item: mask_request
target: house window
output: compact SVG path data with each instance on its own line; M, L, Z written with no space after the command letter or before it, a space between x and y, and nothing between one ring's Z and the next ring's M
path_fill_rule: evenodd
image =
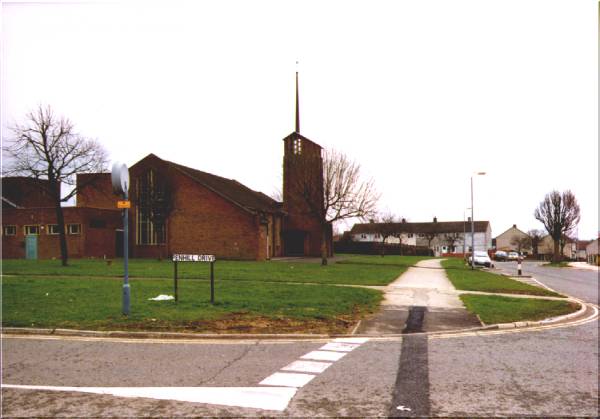
M14 225L5 225L3 229L3 234L6 236L15 236L16 234L16 226Z
M59 233L59 229L58 224L49 224L47 227L47 234L50 235L58 235Z
M166 233L165 225L167 204L165 190L165 183L156 181L156 174L154 170L150 169L139 177L136 181L136 195L137 199L136 212L136 244L141 245L159 245L165 243Z
M81 234L81 225L79 224L68 224L67 227L67 233L70 235L77 235Z
M413 233L408 233L408 238L413 238Z
M361 239L366 239L367 238L366 234L361 234L360 238L361 236Z
M39 235L39 225L25 225L24 228L24 234L27 235Z

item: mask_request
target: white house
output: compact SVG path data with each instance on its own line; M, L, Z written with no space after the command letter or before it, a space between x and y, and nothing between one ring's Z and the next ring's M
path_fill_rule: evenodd
M586 250L587 260L589 264L598 265L600 265L599 250L599 241L600 239L596 239L587 245Z
M403 221L404 222L387 224L371 222L355 224L350 231L352 240L358 242L382 242L384 232L393 234L386 239L386 243L395 244L401 243L407 246L425 246L431 249L437 256L447 253L460 254L470 251L472 246L470 221L446 222L438 222L435 217L433 222L420 222L416 223ZM475 232L474 238L476 251L487 251L492 247L491 226L489 221L478 221L474 222Z

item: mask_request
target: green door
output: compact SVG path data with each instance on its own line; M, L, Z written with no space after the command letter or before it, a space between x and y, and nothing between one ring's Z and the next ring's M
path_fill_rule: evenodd
M26 259L30 259L35 260L37 259L37 236L35 235L29 235L25 237L25 250L26 256L25 254Z

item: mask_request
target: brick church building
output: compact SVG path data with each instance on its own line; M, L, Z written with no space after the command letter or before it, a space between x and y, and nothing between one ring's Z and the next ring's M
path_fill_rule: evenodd
M320 256L323 231L323 167L321 147L299 133L298 82L296 73L296 130L284 138L283 179L283 202L278 202L263 193L252 190L239 182L165 160L153 154L148 155L130 167L130 185L129 195L131 202L129 232L130 256L140 258L166 258L175 253L214 254L219 258L253 260L262 260L283 256ZM94 182L78 191L76 207L65 207L66 224L77 234L68 234L68 246L71 257L119 257L122 253L122 224L120 210L116 209L117 197L113 194L110 173L80 174L77 180L79 186ZM5 193L3 188L3 258L26 258L25 239L37 242L37 258L60 257L58 241L54 234L49 234L54 219L51 206L44 202L22 202L16 205ZM331 228L325 228L325 236L331 249ZM10 178L4 178L3 185L15 182Z

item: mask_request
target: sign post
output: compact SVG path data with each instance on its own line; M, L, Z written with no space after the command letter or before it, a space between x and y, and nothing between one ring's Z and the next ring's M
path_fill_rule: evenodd
M174 261L174 296L176 303L178 300L178 278L177 261Z
M210 275L211 293L211 304L214 304L214 261L213 259L210 263Z
M178 262L210 262L210 283L211 289L210 300L211 304L214 304L214 262L216 261L216 257L213 255L206 255L184 254L173 254L174 270L174 287L175 301L178 301L178 267L177 269Z
M123 201L119 201L117 205L118 208L122 208L123 214L123 244L124 266L124 277L122 301L122 311L123 315L128 316L130 312L130 287L128 277L128 223L128 213L130 206L130 202L128 198L129 178L129 174L126 164L114 163L112 168L111 179L114 193L123 197Z

